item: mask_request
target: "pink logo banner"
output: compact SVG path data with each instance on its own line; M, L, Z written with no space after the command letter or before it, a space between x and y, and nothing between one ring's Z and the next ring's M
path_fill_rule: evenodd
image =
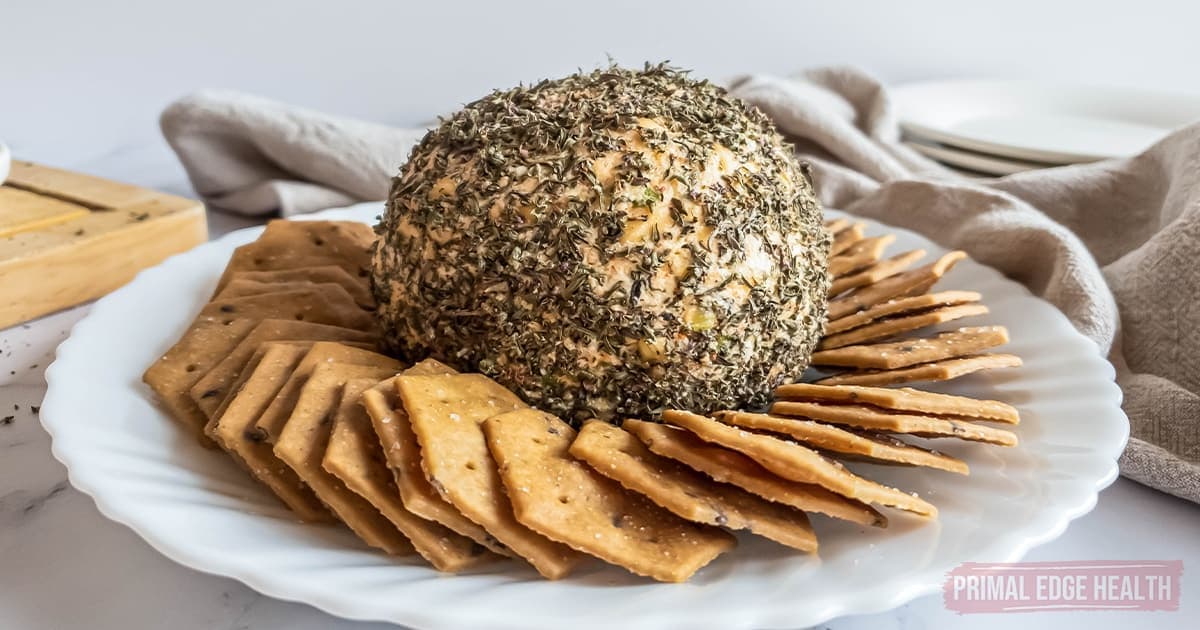
M1177 611L1179 606L1183 564L1181 560L1167 561L1093 561L1002 563L964 563L949 573L942 589L946 608L960 614L979 613L1103 610L1152 611Z

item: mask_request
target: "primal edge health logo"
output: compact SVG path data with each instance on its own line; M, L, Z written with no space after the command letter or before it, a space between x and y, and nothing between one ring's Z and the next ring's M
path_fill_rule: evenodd
M999 564L965 563L949 573L943 588L944 601L947 608L960 614L975 613L1024 612L1068 610L1178 611L1183 564L1180 560L1170 561L1122 561L1015 563Z

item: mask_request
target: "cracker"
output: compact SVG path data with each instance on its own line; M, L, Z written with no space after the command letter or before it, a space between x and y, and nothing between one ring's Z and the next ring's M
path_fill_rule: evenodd
M719 482L731 484L773 502L789 506L807 512L814 512L863 525L887 527L886 517L863 502L847 498L817 485L796 482L782 478L764 468L754 460L736 451L713 445L682 429L661 424L629 419L622 426L634 435L654 453L681 463Z
M833 234L830 252L830 256L836 256L864 238L865 224L860 223L856 223L846 228L838 231Z
M1007 330L1004 326L965 327L928 338L910 338L894 342L869 345L854 345L815 352L810 359L810 365L845 367L865 369L893 369L970 355L1007 343L1009 339Z
M260 322L227 353L222 360L205 373L190 389L190 396L205 415L211 419L228 395L232 384L236 381L249 358L261 344L270 341L332 341L353 342L366 344L373 342L375 336L366 332L334 326L291 320L267 319Z
M283 283L304 281L317 284L326 283L334 283L343 287L359 305L365 308L373 308L375 303L367 278L352 275L337 265L323 265L319 266L263 271L235 271L230 274L230 281L243 280L266 283Z
M850 226L851 222L847 219L843 218L837 218L824 221L823 227L832 234L835 234Z
M371 227L363 223L347 221L302 221L272 220L256 241L237 248L218 284L218 291L229 282L233 273L240 271L265 271L317 266L336 265L356 277L366 278L370 269L371 249L376 237Z
M629 432L607 423L594 420L584 424L569 449L571 455L589 464L595 471L648 498L656 504L689 521L751 532L789 547L808 552L816 551L819 544L805 513L779 503L775 503L729 484L722 484L682 464L653 453Z
M254 440L253 424L307 352L305 348L285 343L264 343L252 359L242 386L236 390L223 411L209 427L208 434L255 478L266 486L288 506L300 520L324 522L334 520L332 515L295 473L275 457L270 446Z
M877 237L866 238L858 242L840 254L829 259L829 273L835 278L860 270L880 260L884 251L895 239L895 235L890 234Z
M410 424L408 415L400 403L396 387L397 376L381 382L363 393L362 403L370 418L399 491L399 496L405 508L420 517L440 524L461 535L467 537L501 555L512 554L483 528L466 517L440 495L427 479L422 468L420 446ZM406 375L440 375L457 374L455 370L433 359L426 359L401 374Z
M1010 431L968 421L941 417L889 412L862 405L830 405L811 402L780 401L773 404L770 410L773 414L797 417L873 431L929 437L950 437L1005 446L1016 446L1018 442L1017 436Z
M990 311L985 305L976 303L941 307L902 316L880 319L864 326L840 333L823 337L817 346L820 351L885 339L907 332L967 317L972 317L986 314Z
M979 301L982 297L978 292L964 291L945 291L937 293L924 294L887 301L858 312L828 321L823 331L827 336L862 326L882 318L932 309L937 307L957 305Z
M336 342L315 342L311 348L272 401L255 422L254 432L258 441L273 443L277 440L299 398L300 392L305 382L317 366L323 363L342 363L356 365L380 366L387 365L394 366L398 370L399 364L380 354Z
M821 379L815 382L827 385L857 385L880 386L925 381L943 381L950 380L984 370L1022 366L1022 361L1017 355L998 354L981 354L938 361L891 370L874 370L846 372Z
M899 254L874 264L856 273L835 279L830 287L829 295L834 296L859 287L873 284L902 272L926 255L926 250L918 249Z
M315 283L306 281L264 282L235 278L225 285L214 299L226 299L295 290L300 290L315 287L328 288L332 286L342 290L346 290L342 286L335 283Z
M332 325L361 330L372 330L376 327L373 315L359 307L345 290L333 283L267 294L259 294L227 299L222 298L214 299L201 310L201 317L210 317L223 322L230 322L236 319L286 319Z
M329 440L331 427L329 419L357 408L356 390L349 391L347 398L342 395L346 382L361 378L381 379L393 373L398 366L394 363L372 366L325 363L317 366L305 383L297 403L273 449L276 456L290 467L340 519L365 543L394 555L412 553L412 543L381 512L360 496L348 489L340 479L324 470L322 460Z
M780 399L801 401L806 400L828 401L838 403L859 403L890 410L919 412L925 414L955 416L1015 424L1019 423L1019 413L1017 409L1001 401L972 399L967 397L923 391L907 388L896 388L853 386L834 386L802 383L781 385L775 391L775 396Z
M462 536L437 523L419 517L404 507L392 475L386 465L381 447L359 396L378 383L375 379L357 379L345 383L342 398L322 461L324 470L341 480L347 488L359 495L383 514L412 544L416 551L439 571L457 572L498 558L484 547L470 539Z
M501 478L511 500L514 513L521 523L547 537L640 575L666 582L683 582L737 542L727 531L683 520L639 494L627 491L567 453L576 433L571 426L551 414L528 408L493 416L482 422L489 449L499 468Z
M496 463L492 460L480 423L492 416L526 406L516 395L479 373L437 376L400 376L397 380L397 389L421 447L422 466L427 479L440 494L468 518L481 526L514 553L525 559L545 578L558 579L568 574L580 559L580 555L569 547L544 537L525 526L515 516L509 498L505 494Z
M833 321L895 298L926 292L958 262L966 257L965 252L953 251L944 255L936 261L922 267L900 273L870 285L858 289L829 303L827 319Z
M683 427L702 439L743 453L779 476L799 482L817 484L844 496L865 502L893 507L924 516L933 517L938 513L934 506L916 496L866 479L849 472L843 465L799 444L769 436L750 432L723 424L715 420L685 411L668 410L663 413L664 421Z
M859 433L835 426L802 419L747 412L723 411L716 414L718 420L734 426L786 435L792 439L823 451L853 456L858 459L879 463L925 467L963 474L969 474L969 467L962 460L937 452L908 444L890 436Z

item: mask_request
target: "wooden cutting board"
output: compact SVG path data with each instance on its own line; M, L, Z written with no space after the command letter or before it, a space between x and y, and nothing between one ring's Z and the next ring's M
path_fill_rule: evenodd
M11 173L0 189L0 329L99 297L127 283L141 270L207 240L207 229L203 204L197 201L82 174L14 160Z

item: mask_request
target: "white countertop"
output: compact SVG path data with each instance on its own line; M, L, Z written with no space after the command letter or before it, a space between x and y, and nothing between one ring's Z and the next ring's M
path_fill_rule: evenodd
M44 394L43 371L72 325L87 313L86 305L0 332L0 418L13 417L0 422L0 628L122 630L169 627L181 630L216 628L351 628L386 627L337 619L308 606L265 598L233 580L198 573L168 561L126 528L101 517L91 499L69 487L65 468L50 456L50 440L38 423L35 410ZM1188 573L1200 563L1200 507L1122 479L1101 494L1096 510L1073 523L1061 538L1031 552L1028 560L1184 560L1183 599L1179 612L1073 612L959 616L944 610L940 595L927 596L889 613L831 621L826 627L837 629L934 628L1004 628L1019 625L1025 630L1088 626L1093 630L1143 625L1158 628L1200 628L1200 591ZM191 194L185 178L160 141L118 147L94 162L56 164L182 194ZM209 226L214 236L255 222L211 213Z

